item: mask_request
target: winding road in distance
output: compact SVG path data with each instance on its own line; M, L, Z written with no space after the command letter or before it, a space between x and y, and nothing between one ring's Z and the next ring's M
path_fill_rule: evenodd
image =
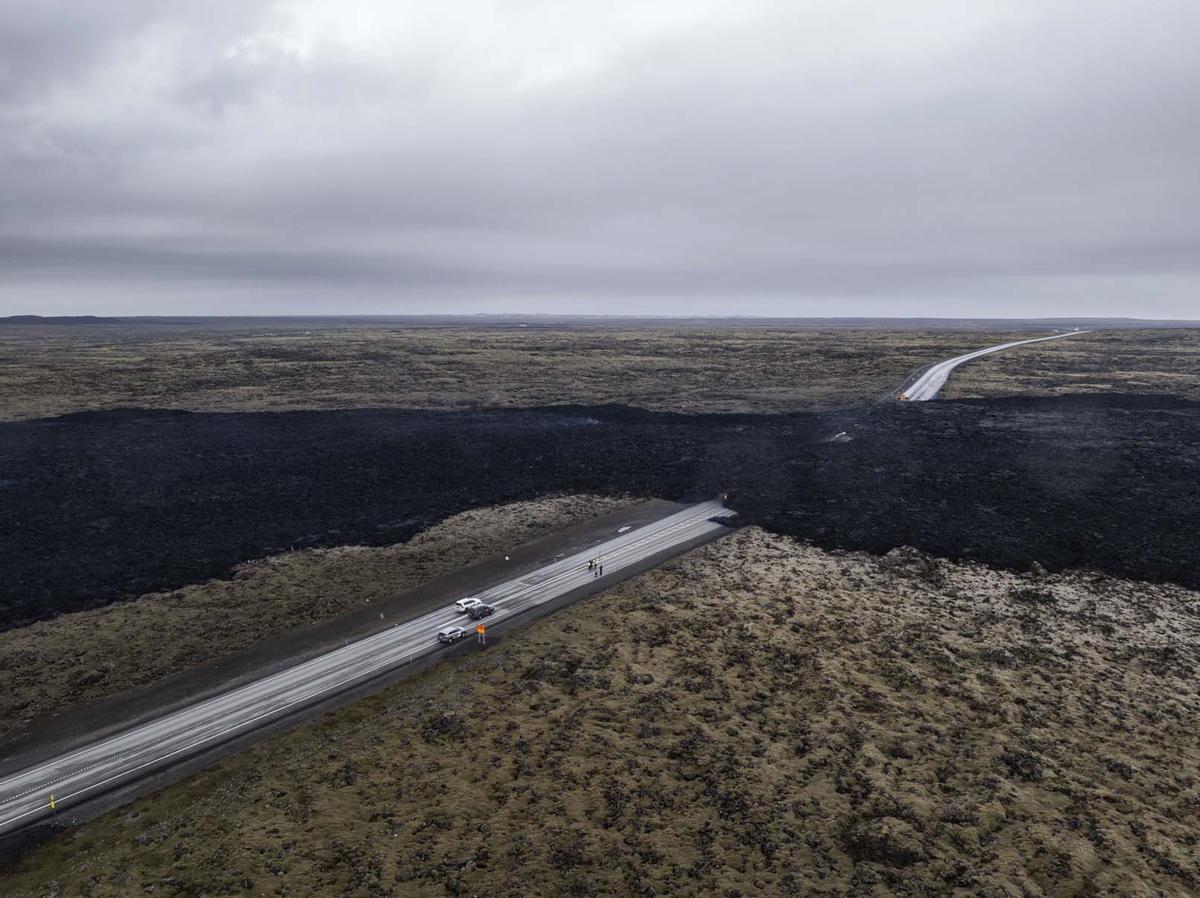
M244 735L439 651L438 630L451 625L474 628L467 616L456 612L448 601L447 606L396 625L306 661L54 757L0 779L0 834L13 832L81 804L101 794L135 782L221 744ZM597 581L587 562L602 557L607 582L622 579L650 558L671 554L728 529L712 519L733 514L720 502L710 500L618 534L611 539L475 594L497 610L485 621L489 628ZM894 396L901 401L933 400L955 368L976 358L1022 345L1059 339L1087 331L1074 331L984 348L930 365Z
M934 399L954 369L963 364L977 358L1011 348L1028 344L1060 339L1090 331L1073 331L1044 337L1010 342L970 352L932 365L919 374L912 382L894 394L897 399L903 401L926 401Z
M44 761L0 780L0 834L18 830L115 788L127 784L379 676L402 665L439 651L437 632L450 624L473 630L475 623L449 606L396 625L325 654L65 754ZM602 543L475 594L497 610L485 622L488 628L596 581L588 566L589 559L602 558L605 576L598 580L613 582L645 560L685 547L729 529L711 519L734 514L717 500L696 505L618 535Z

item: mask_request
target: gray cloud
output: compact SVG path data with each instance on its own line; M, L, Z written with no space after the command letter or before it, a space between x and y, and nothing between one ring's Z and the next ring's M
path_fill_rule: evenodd
M1200 10L1192 0L919 2L901 5L872 0L775 4L449 1L439 4L111 2L80 11L72 4L26 4L0 13L0 312L180 313L493 310L924 315L1077 314L1194 317L1200 254L1194 211L1200 206L1200 61L1192 45Z

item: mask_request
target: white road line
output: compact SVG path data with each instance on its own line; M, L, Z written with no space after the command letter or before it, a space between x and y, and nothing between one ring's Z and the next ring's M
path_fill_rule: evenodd
M250 686L266 687L270 684L279 685L342 657L350 658L360 655L366 647L429 631L433 633L432 647L436 647L436 631L444 626L462 623L467 617L456 613L439 621L429 620L437 615L446 614L449 609L441 609L392 627L279 672L271 676L183 709L110 738L116 739L140 729L159 728L176 720L191 720L200 709L211 708L214 712L231 696ZM620 558L641 544L661 541L664 536L726 511L719 503L706 503L667 517L638 529L622 540L618 548L609 548L606 553L609 558ZM559 569L559 573L528 587L510 591L515 581L510 581L479 593L480 597L499 596L488 603L498 606L507 601L559 583L597 553L593 547L539 570L546 571ZM0 796L13 779L26 777L49 767L60 767L76 758L93 752L96 746L92 744L68 755L13 775L0 782ZM612 540L602 545L617 546L619 541ZM170 735L155 732L160 740ZM275 693L262 696L268 700ZM692 509L703 509L698 514ZM660 526L674 520L669 526ZM682 515L688 516L676 521Z
M387 670L438 651L435 633L443 625L462 625L465 616L438 609L273 674L7 777L0 782L0 809L7 805L11 814L0 819L0 832L50 809L45 797L58 788L70 790L55 799L58 806L209 744L225 740L257 723L338 692ZM730 513L719 502L700 503L527 574L479 593L480 597L497 608L496 616L509 618L565 594L594 580L585 564L601 553L612 573L721 526L709 522L709 518ZM108 774L95 781L88 774L109 767Z
M294 680L296 675L341 655L358 655L369 644L391 640L404 636L414 636L433 627L433 632L446 625L463 623L464 617L458 614L431 623L428 618L446 612L439 610L384 631L284 671L259 682L260 686ZM615 561L631 553L641 545L667 543L666 536L680 529L692 526L698 521L705 520L723 509L718 505L715 510L692 515L666 527L647 527L638 532L642 538L633 543L609 550L609 558ZM567 569L532 586L506 593L513 583L503 584L479 594L486 597L499 592L502 597L490 600L497 606L558 583L572 576L581 574L578 568L595 550L578 553ZM178 719L192 719L198 711L207 707L215 711L231 693L227 693L142 726L147 729L153 727L156 741L162 741L179 731L161 733L161 727ZM48 767L62 767L67 761L94 751L94 745L68 756L18 774L0 783L0 793L11 779L22 778ZM278 691L259 696L256 703L269 701L279 695ZM188 724L188 730L207 723L208 719ZM582 586L591 578L576 576ZM427 648L433 649L438 646L434 637ZM673 516L654 523L664 523L671 520Z
M906 389L897 395L898 399L909 401L925 401L932 400L944 385L950 374L960 365L977 358L1014 347L1034 343L1060 339L1090 331L1073 331L1039 338L1015 341L974 351L937 363L926 370Z

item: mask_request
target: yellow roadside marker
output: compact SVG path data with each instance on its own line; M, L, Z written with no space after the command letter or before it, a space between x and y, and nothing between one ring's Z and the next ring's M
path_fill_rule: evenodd
M52 812L56 807L56 801L55 796L51 793L49 802Z

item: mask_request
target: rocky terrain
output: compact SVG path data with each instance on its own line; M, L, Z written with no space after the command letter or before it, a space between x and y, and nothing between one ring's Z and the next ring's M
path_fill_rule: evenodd
M400 544L380 547L351 546L302 550L258 559L237 566L230 577L207 581L171 591L144 595L133 601L72 613L0 633L0 675L5 683L0 695L0 718L5 722L0 740L10 740L22 734L29 723L78 704L116 696L356 608L360 608L507 549L629 504L621 498L578 495L551 497L468 511L454 516Z
M1166 397L1117 396L882 404L839 412L783 415L679 415L616 407L442 413L392 410L222 414L116 411L1 424L0 552L7 561L0 585L0 628L225 575L241 562L298 548L393 544L467 509L564 492L692 500L726 492L744 520L830 547L884 552L905 543L938 555L1025 569L1035 560L1051 568L1090 567L1120 575L1200 586L1194 535L1200 528L1200 403Z
M1200 400L1200 331L1182 328L1158 330L1101 330L1046 344L1035 344L981 358L957 369L942 392L944 398L984 398L1000 396L1045 396L1118 393L1171 395Z
M905 547L881 557L825 550L749 527L410 682L399 685L73 831L33 851L6 875L6 896L345 895L599 896L960 895L968 896L1193 895L1200 891L1200 744L1197 740L1200 595L1179 587L1130 582L1091 573L1019 574L937 560Z
M0 329L0 713L10 738L50 711L123 694L403 589L499 550L650 495L686 501L725 492L747 526L725 539L236 757L31 850L0 876L0 893L17 896L222 895L888 895L1039 896L1200 894L1199 594L1200 420L1196 331L1100 333L996 355L961 369L935 404L874 403L915 367L1018 334L742 329L462 328L152 329L89 324Z
M297 319L249 326L230 319L222 325L0 326L0 420L28 419L81 411L134 406L209 411L245 411L381 407L443 410L617 403L664 411L707 412L782 412L832 408L872 401L897 386L914 369L935 360L1015 337L1013 333L972 330L815 329L810 327L693 327L673 326L535 327L499 326L409 327L362 323L308 328Z

